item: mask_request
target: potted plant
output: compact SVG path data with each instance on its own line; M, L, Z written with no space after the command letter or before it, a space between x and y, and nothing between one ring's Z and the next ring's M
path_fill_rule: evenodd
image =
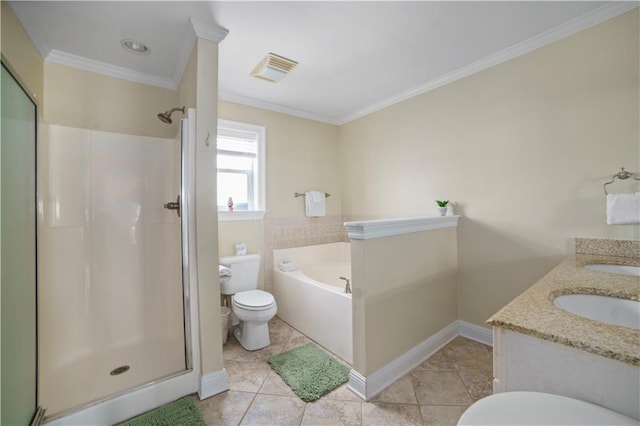
M445 216L447 213L447 207L449 203L449 200L436 200L436 202L438 205L438 209L440 213L440 216Z

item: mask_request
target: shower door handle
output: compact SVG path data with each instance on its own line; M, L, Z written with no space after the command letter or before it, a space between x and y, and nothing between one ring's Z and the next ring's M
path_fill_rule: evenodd
M175 210L179 218L180 216L180 195L178 195L176 201L174 202L175 201L168 202L164 204L164 208L168 209L169 210Z

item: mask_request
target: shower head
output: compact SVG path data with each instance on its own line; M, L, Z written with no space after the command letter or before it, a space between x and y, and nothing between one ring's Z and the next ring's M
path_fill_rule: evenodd
M162 113L157 114L157 117L163 122L167 124L171 124L172 122L171 116L172 112L181 111L184 115L185 109L184 105L183 107L179 108L176 107Z

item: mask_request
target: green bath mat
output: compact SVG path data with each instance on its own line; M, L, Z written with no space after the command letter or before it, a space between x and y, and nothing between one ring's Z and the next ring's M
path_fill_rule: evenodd
M324 352L311 342L283 353L271 356L268 361L275 372L279 374L296 395L306 402L314 401L348 381L348 368Z
M193 397L188 396L144 414L125 423L124 426L206 426L206 425Z

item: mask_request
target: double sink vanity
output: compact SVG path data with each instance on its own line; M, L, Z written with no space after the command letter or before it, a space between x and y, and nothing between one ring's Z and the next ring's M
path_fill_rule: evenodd
M571 397L606 407L632 418L640 419L640 241L625 241L578 238L576 242L576 254L559 265L487 321L493 326L494 342L494 393L522 390L545 392Z

